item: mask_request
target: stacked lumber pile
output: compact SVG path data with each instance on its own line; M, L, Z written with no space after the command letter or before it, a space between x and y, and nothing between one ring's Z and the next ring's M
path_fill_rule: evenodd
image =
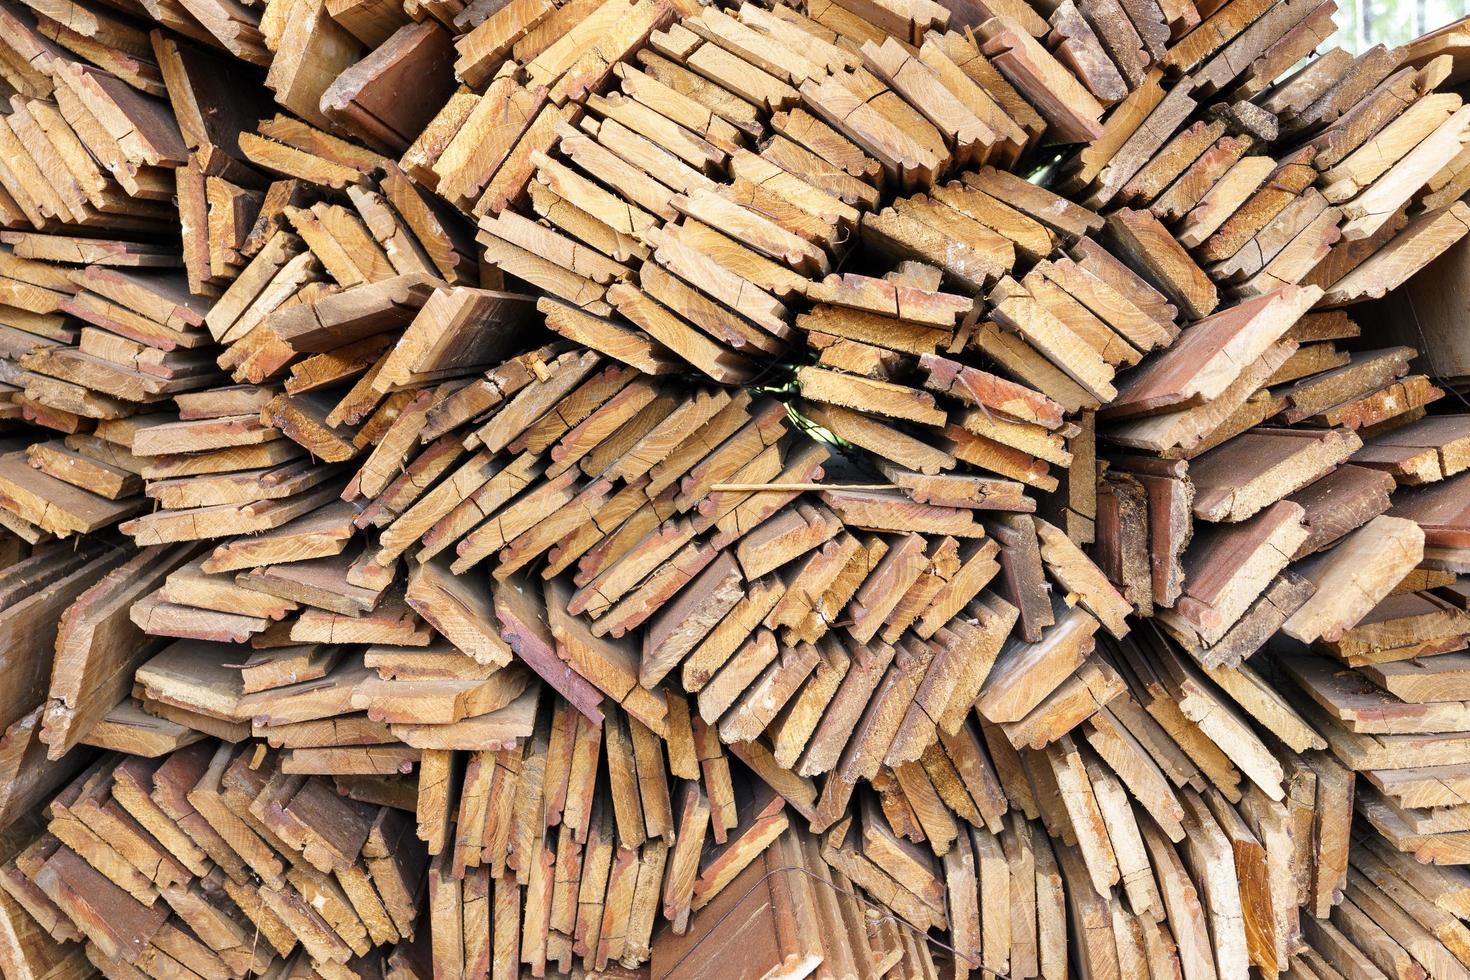
M1334 0L816 0L700 6L687 0L0 0L0 553L0 970L6 978L272 977L445 980L547 975L930 977L1470 977L1470 534L1470 422L1461 274L1470 255L1470 55L1465 24L1355 56L1332 44Z

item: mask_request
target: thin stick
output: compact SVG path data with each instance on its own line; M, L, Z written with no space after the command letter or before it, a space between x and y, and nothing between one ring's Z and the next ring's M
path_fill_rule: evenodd
M710 486L711 492L755 492L778 491L782 492L835 490L840 491L854 491L895 490L900 488L893 484L833 484L811 483L717 483Z

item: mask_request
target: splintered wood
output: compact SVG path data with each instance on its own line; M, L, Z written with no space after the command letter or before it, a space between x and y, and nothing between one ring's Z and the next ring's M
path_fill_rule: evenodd
M1010 978L1470 977L1470 345L1464 328L1470 272L1470 26L1454 23L1400 48L1332 46L1334 0L730 0L0 0L0 974L9 979L509 980L520 976Z

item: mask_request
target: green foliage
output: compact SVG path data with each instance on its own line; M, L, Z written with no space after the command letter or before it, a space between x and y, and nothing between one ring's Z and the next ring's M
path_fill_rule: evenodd
M1339 30L1331 42L1357 54L1379 43L1390 45L1401 44L1467 15L1470 11L1470 0L1338 0L1339 7L1336 17Z

